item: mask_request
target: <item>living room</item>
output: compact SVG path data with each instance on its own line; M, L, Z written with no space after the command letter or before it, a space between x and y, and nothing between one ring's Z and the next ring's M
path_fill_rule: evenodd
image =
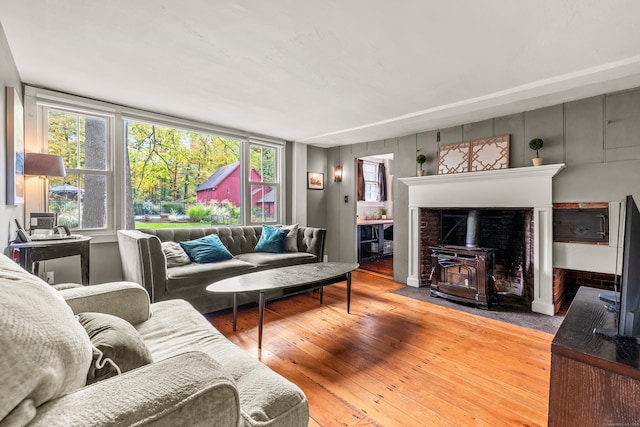
M608 242L597 244L553 239L551 221L535 231L547 237L540 274L532 280L533 309L553 315L557 301L550 284L555 269L615 276L621 272L620 216L626 195L640 196L640 53L636 45L640 30L634 20L639 6L632 2L605 4L568 1L516 6L501 1L487 5L468 4L463 12L452 6L413 4L395 12L396 6L382 3L345 6L338 2L315 7L278 3L267 7L240 3L212 6L187 7L182 13L174 2L163 2L155 19L150 4L87 6L78 2L78 15L63 13L46 1L8 5L0 14L0 82L14 89L24 109L24 147L26 152L47 152L40 130L44 108L104 115L114 136L107 177L109 188L106 219L101 230L71 230L91 237L90 285L120 281L124 278L116 232L129 227L134 215L127 213L127 178L125 121L138 120L243 139L241 150L250 150L251 144L277 150L279 180L268 184L278 191L279 211L267 222L326 228L325 261L357 262L357 159L393 153L392 181L394 236L392 284L379 282L380 289L424 285L429 272L420 266L418 232L421 209L478 208L467 193L467 201L412 201L411 192L420 193L416 168L425 168L425 183L440 178L439 151L451 144L509 135L507 167L511 172L534 169L529 141L542 138L543 169L558 165L556 174L544 182L549 192L539 204L496 201L496 194L505 191L487 186L482 209L525 207L549 215L565 206L607 206ZM0 242L4 254L17 233L15 222L28 223L31 212L44 212L50 196L41 178L27 176L23 203L6 203L5 185L0 192ZM82 272L75 257L46 261L42 274L53 273L55 283L82 282ZM2 176L7 176L7 124L2 119ZM358 273L355 279L373 294L378 280ZM309 188L309 172L323 174L322 190ZM343 301L343 288L327 292L328 301ZM240 311L240 322L255 323L254 311ZM7 117L7 95L3 89L0 111ZM261 224L247 213L239 225ZM522 187L519 194L537 193L537 188ZM426 154L424 166L415 164L418 154ZM226 326L228 319L218 312L216 320ZM333 180L336 168L341 167L341 180ZM449 45L434 41L451 36ZM219 29L206 26L211 18Z

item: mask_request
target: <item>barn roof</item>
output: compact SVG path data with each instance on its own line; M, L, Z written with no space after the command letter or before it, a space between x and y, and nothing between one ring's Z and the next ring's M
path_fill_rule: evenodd
M201 184L196 188L196 192L207 190L214 189L228 176L237 168L239 168L240 162L238 161L231 164L227 165L221 167L208 178L205 182Z

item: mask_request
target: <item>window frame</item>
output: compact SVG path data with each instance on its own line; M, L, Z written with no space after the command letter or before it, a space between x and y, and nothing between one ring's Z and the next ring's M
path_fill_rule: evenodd
M365 202L379 202L379 182L377 178L379 171L379 163L365 160L363 162L363 177L365 184ZM375 165L375 170L376 180L366 180L366 174L364 170L367 165ZM374 184L376 189L375 194L376 195L375 199L367 199L367 185Z
M275 224L282 223L284 211L283 180L282 169L283 171L285 146L281 144L255 138L249 138L243 142L241 158L242 190L242 195L243 205L248 206L248 209L242 209L241 214L244 225ZM276 214L274 220L270 221L252 221L251 208L251 190L252 186L273 187L276 192ZM250 151L252 146L271 148L275 149L274 182L263 182L251 181L251 164Z
M106 211L105 226L100 228L74 228L72 231L91 236L115 235L115 220L116 214L114 184L114 153L115 115L99 109L92 109L82 105L76 105L65 102L55 103L57 102L36 101L36 105L38 125L38 144L44 152L48 152L49 111L53 110L75 115L99 118L105 120L105 170L65 167L67 175L74 174L80 176L85 175L104 176L106 188ZM48 201L48 185L43 189L47 193L43 195ZM42 209L49 211L48 202Z

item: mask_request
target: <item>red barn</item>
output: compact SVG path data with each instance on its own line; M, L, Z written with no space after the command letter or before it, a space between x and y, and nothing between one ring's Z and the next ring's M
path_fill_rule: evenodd
M215 172L203 183L196 188L196 199L198 203L219 202L228 200L236 207L240 207L241 191L240 163L236 162L231 164L223 166ZM254 169L252 169L250 179L257 182L261 181L261 175ZM256 206L260 198L261 200L261 194L252 194L252 206Z

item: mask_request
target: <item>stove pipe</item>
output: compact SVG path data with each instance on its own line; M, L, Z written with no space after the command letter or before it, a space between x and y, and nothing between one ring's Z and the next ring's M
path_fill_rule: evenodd
M466 244L465 246L469 248L475 248L479 247L480 231L480 225L481 211L479 210L473 209L469 211L467 219Z

